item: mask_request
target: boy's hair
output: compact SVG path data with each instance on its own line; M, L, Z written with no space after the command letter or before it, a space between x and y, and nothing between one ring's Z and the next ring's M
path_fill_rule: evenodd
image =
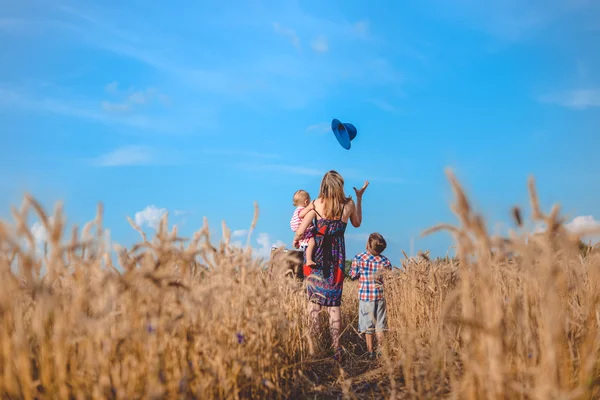
M293 200L293 204L294 206L298 206L304 200L308 198L309 200L310 196L307 191L300 189L294 193Z
M376 256L381 254L385 249L387 245L385 240L381 234L377 233L371 233L368 239L367 247L369 252Z

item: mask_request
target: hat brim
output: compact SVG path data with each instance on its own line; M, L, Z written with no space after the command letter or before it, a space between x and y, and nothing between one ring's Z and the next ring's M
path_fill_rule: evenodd
M351 146L351 142L350 135L345 126L337 119L333 119L331 126L332 130L336 138L339 143L343 148L348 150Z

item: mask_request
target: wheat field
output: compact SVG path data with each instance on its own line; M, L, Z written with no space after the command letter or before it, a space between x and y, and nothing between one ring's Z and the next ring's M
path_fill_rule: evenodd
M526 233L522 209L514 208L515 229L509 238L489 237L484 220L473 211L465 194L451 172L447 173L456 197L452 208L459 223L434 227L424 234L447 230L454 236L457 258L432 260L426 252L385 277L389 329L381 360L366 360L364 340L356 334L358 303L356 282L346 281L342 310L344 359L338 364L332 360L326 323L314 338L310 336L303 283L269 273L267 261L253 260L251 249L229 245L229 229L223 224L223 238L211 238L207 223L191 238L179 238L176 228L169 230L166 215L154 237L149 238L130 220L132 227L140 231L141 241L132 247L119 249L120 272L112 263L103 239L102 206L98 208L97 218L82 228L67 231L60 205L50 217L31 196L26 196L20 209L13 209L13 220L0 223L0 394L6 399L127 399L408 398L496 399L587 399L600 397L599 343L600 257L593 248L580 252L580 237L564 228L557 205L548 214L540 210L533 180L529 181L531 220L545 223L548 229L540 235ZM38 253L27 220L31 214L40 220L49 234L45 253Z

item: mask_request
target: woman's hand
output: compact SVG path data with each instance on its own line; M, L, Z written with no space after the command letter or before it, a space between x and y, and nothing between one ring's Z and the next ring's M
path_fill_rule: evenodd
M356 228L360 227L362 220L362 197L365 191L369 184L369 181L365 181L363 187L359 189L354 188L357 198L357 200L350 216L350 220L353 226Z
M294 236L293 242L292 244L294 248L299 248L299 239L298 239L295 237Z
M369 181L365 181L365 182L362 188L360 189L356 189L356 187L354 187L355 192L357 197L357 199L362 197L362 196L364 192L368 186L369 185Z

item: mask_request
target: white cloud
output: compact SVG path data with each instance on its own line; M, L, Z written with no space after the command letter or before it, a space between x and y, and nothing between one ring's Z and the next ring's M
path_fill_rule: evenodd
M285 243L280 240L273 241L268 233L260 233L256 240L259 246L258 248L253 248L253 252L254 256L258 257L262 257L266 259L269 259L272 247L279 247L284 245Z
M533 228L533 232L534 234L543 233L546 231L547 227L545 223L541 222L535 222Z
M258 234L256 242L259 246L252 246L252 253L253 257L259 258L261 257L266 260L270 259L270 255L272 247L280 247L285 245L284 241L278 240L273 240L269 234L264 232ZM241 240L234 240L229 243L230 247L242 249L246 246L246 241L242 242ZM243 230L237 230L231 233L231 238L238 238L247 235L249 231Z
M44 249L44 245L48 239L48 233L42 223L37 221L31 226L30 230L34 238L35 245L36 251L39 255L43 254ZM52 218L50 216L50 222L52 222Z
M300 40L298 36L294 30L289 28L282 27L280 23L277 22L273 24L273 25L275 32L276 32L281 35L289 37L290 40L293 46L297 48L299 50L301 49L300 44Z
M151 164L156 158L153 150L145 146L126 146L117 149L92 160L92 164L97 166L104 167L142 165Z
M49 239L48 233L46 229L42 223L38 221L35 221L30 228L30 232L32 233L34 240L35 250L39 256L43 256L44 250L45 245ZM103 235L102 239L105 251L110 251L112 247L111 233L109 228L103 228ZM89 232L85 236L82 231L82 240L94 240L94 236ZM49 217L48 220L51 225L55 222L53 217Z
M581 88L543 96L540 96L538 100L545 103L556 104L561 106L579 110L586 109L592 107L600 107L600 89L592 88Z
M231 236L234 238L244 237L247 236L248 232L248 230L240 229L242 230L236 230L231 233Z
M327 38L323 35L322 35L318 37L313 41L311 46L313 50L319 53L325 53L329 51L329 46L327 40Z
M582 236L585 238L586 237L594 239L600 239L600 221L595 220L593 216L589 215L587 216L578 216L574 218L569 222L564 225L565 228L573 233L581 234L595 230L597 231L597 233L593 233ZM533 234L541 234L545 232L547 228L546 224L542 222L536 222L531 225L531 230Z
M586 216L577 216L570 222L564 225L569 230L575 233L588 231L593 230L598 230L600 234L600 221L595 220L593 216L590 215Z
M157 230L160 224L160 220L167 211L167 209L163 208L158 208L153 205L149 205L143 210L135 213L135 222L139 227L147 226L153 229Z

